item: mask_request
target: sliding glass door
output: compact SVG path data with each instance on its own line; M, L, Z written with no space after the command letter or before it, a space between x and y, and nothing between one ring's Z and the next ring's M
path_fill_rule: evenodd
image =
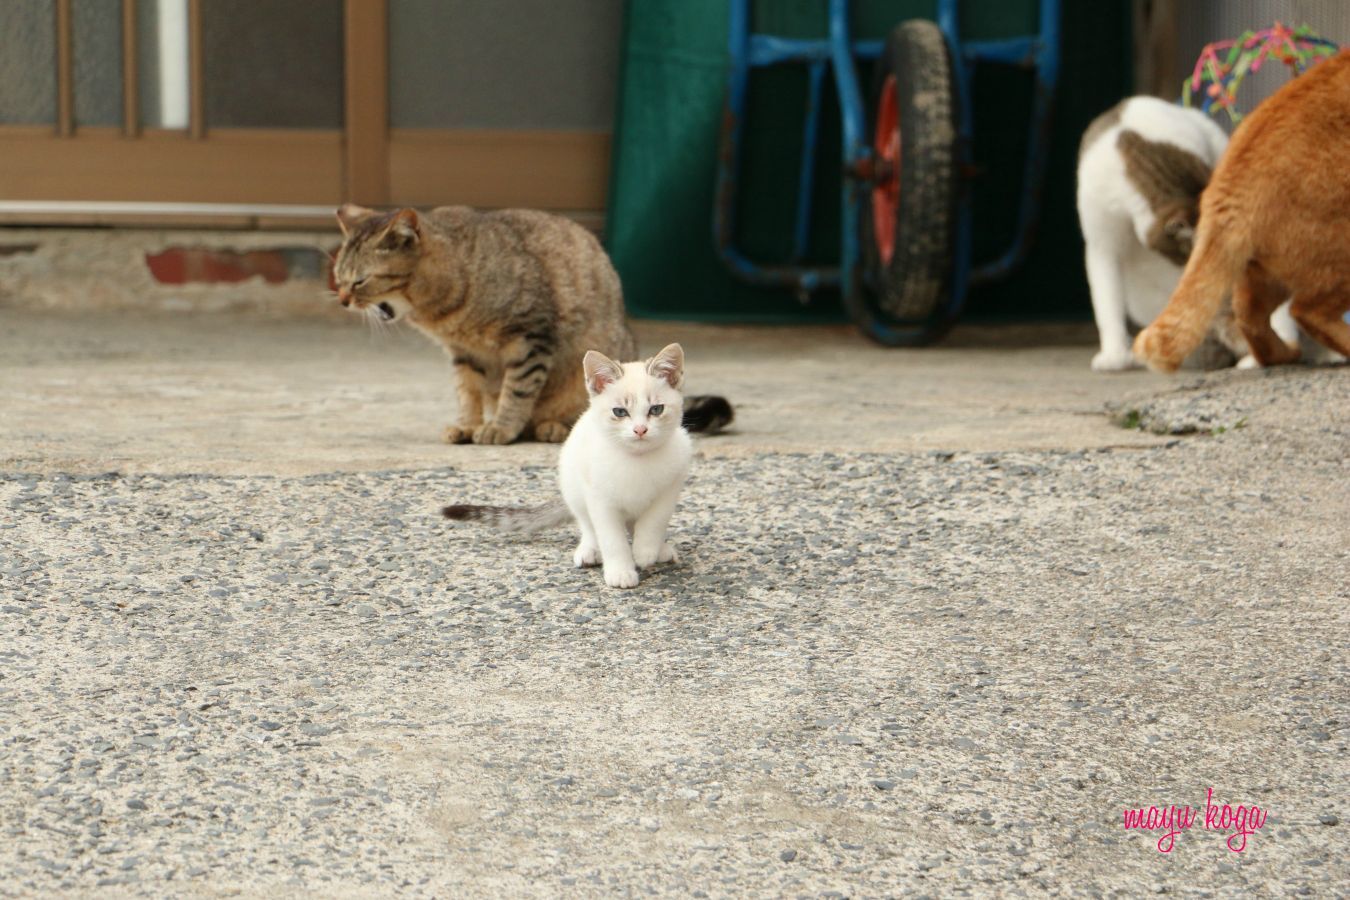
M597 210L603 207L623 0L514 0L509 6L490 0L11 0L0 5L0 202L0 220L90 221L139 215L211 219L223 224L290 221L328 215L337 203L519 205L565 210Z

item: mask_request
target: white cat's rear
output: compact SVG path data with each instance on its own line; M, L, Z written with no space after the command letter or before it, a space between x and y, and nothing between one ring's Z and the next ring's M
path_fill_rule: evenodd
M1220 128L1202 114L1148 96L1128 99L1092 123L1084 140L1079 156L1077 203L1086 246L1086 267L1101 348L1091 365L1097 371L1121 370L1134 366L1128 322L1146 325L1162 310L1180 277L1182 267L1149 247L1149 235L1158 219L1154 206L1128 178L1124 159L1118 145L1120 134L1128 129L1148 140L1169 143L1194 156L1208 169L1213 169L1228 140Z

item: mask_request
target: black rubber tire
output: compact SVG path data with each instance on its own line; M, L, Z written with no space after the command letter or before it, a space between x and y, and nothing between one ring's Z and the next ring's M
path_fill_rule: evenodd
M878 65L870 110L873 136L878 105L887 76L894 76L901 143L900 191L890 263L883 263L877 247L870 191L866 191L861 207L860 237L862 270L852 289L860 294L850 304L860 325L872 338L889 345L914 345L936 339L951 323L944 317L953 282L958 206L958 147L957 108L949 50L940 28L929 20L910 20L897 25L889 35Z

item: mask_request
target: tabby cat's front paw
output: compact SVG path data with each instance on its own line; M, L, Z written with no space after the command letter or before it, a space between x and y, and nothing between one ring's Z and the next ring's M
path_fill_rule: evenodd
M470 442L473 438L473 428L471 427L456 425L450 425L445 428L442 434L443 441L450 444L460 444Z
M474 431L472 437L473 443L483 445L506 445L515 440L519 433L518 431L511 431L495 423L487 423L477 427Z
M538 424L535 428L535 437L538 442L560 443L566 440L570 429L561 422L552 421Z
M626 569L618 566L608 566L604 567L604 576L606 584L611 587L620 588L631 588L637 586L639 582L639 576L636 568L631 566Z

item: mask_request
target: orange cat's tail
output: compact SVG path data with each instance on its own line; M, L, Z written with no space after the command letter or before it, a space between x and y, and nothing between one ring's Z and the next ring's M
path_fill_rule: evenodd
M1202 212L1196 246L1188 261L1182 277L1167 306L1152 323L1137 336L1133 346L1135 356L1157 371L1173 372L1204 339L1213 320L1245 269L1250 254L1238 235L1241 229L1223 227L1212 219L1208 223Z

